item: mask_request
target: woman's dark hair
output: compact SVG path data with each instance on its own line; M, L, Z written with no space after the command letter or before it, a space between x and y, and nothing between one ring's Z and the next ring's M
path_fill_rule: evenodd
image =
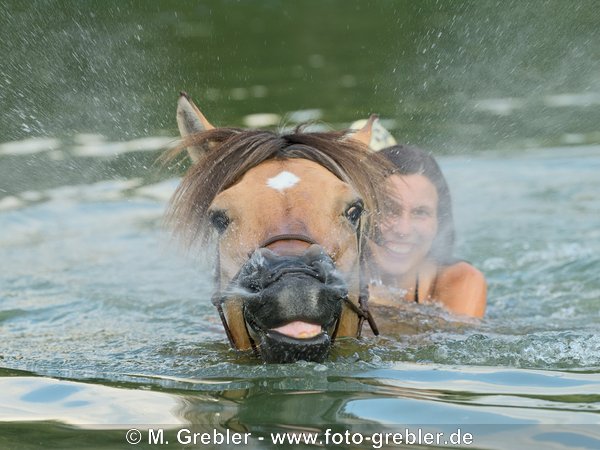
M417 174L425 176L435 186L438 197L438 207L437 211L438 223L437 235L433 243L429 254L439 263L448 264L452 262L455 237L455 233L451 197L448 185L438 164L432 155L420 149L401 145L396 145L381 150L377 153L390 162L395 167L388 172L388 176L395 175L410 175Z

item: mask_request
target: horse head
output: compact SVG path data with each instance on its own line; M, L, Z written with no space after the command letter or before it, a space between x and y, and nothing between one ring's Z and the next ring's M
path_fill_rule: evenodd
M376 210L379 194L376 188L381 183L384 173L383 163L368 155L367 146L352 138L343 132L307 132L300 130L286 133L213 127L185 93L179 98L177 118L183 142L194 162L182 180L171 201L169 216L178 231L191 241L200 240L204 246L215 244L215 293L213 298L231 345L239 350L254 349L266 362L321 361L326 357L335 338L345 336L359 337L364 319L376 330L367 308L368 291L362 265L363 245L373 219L367 212Z

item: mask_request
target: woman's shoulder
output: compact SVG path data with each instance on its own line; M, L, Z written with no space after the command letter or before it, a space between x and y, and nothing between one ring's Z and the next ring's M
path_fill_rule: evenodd
M483 273L472 265L465 261L457 261L448 265L440 266L438 269L438 277L446 280L450 282L455 282L466 283L477 282L486 283Z
M480 271L470 264L464 261L458 261L451 264L439 267L434 296L449 309L456 313L479 317L484 315L486 305L487 287L487 283L484 276Z

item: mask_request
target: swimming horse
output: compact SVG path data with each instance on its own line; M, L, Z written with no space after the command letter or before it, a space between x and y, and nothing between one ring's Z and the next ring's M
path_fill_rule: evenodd
M367 321L376 335L378 330L368 308L368 291L364 265L364 248L366 238L373 228L373 213L383 198L376 186L383 186L385 163L373 157L367 158L370 124L351 136L344 132L310 132L299 129L287 133L212 126L186 93L182 93L178 99L177 122L183 141L180 147L171 152L171 158L186 148L193 162L171 199L168 216L177 233L190 243L200 241L202 246L215 245L215 292L212 298L232 347L242 350L253 349L265 362L324 361L336 337L360 337L363 322Z

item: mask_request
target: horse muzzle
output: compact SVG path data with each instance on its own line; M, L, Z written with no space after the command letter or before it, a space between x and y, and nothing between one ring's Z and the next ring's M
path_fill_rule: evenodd
M256 250L234 278L224 293L225 304L229 295L241 300L243 324L229 322L228 326L244 326L254 348L265 362L276 363L285 363L301 360L322 362L327 356L333 341L340 318L344 301L348 298L347 284L337 271L334 262L320 246L313 244L302 255L278 255L264 246Z

